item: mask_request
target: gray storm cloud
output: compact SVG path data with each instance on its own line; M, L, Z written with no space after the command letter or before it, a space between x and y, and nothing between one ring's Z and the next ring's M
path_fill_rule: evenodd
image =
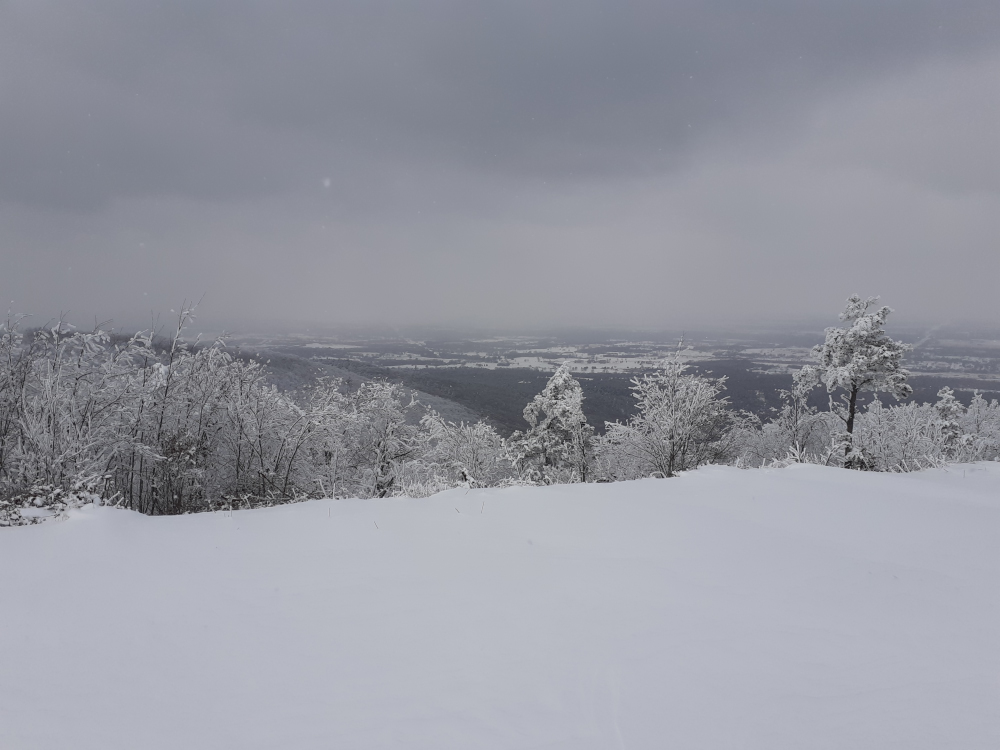
M0 291L19 309L45 316L65 310L130 322L205 292L205 315L236 321L552 323L664 325L834 313L848 292L877 293L913 318L996 318L1000 215L1000 7L994 2L837 2L608 3L555 2L289 3L0 3Z

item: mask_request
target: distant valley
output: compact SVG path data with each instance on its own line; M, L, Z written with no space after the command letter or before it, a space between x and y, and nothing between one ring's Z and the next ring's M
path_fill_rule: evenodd
M629 386L633 377L656 369L663 359L677 354L696 371L727 378L727 394L733 408L765 416L780 406L779 390L791 385L791 373L811 361L811 346L822 341L822 329L773 328L732 331L568 331L513 335L486 335L434 330L243 334L231 337L230 346L246 354L268 359L277 386L293 390L322 375L358 381L384 377L416 390L422 403L454 421L473 421L482 417L507 434L524 426L521 411L559 365L567 362L584 389L587 419L601 432L605 421L624 420L634 409ZM988 398L1000 398L1000 331L940 327L929 330L895 330L894 335L914 347L906 361L917 402L934 401L938 390L947 384L966 404L977 389ZM826 393L816 390L816 404L825 403Z

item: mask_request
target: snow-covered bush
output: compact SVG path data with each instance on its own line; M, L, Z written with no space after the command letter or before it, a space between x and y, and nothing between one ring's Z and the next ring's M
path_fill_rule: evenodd
M447 422L438 413L430 412L421 420L426 432L425 464L433 467L449 486L485 487L495 486L514 477L514 470L504 440L492 426L482 421L473 424Z
M728 400L720 395L725 388L725 378L713 379L687 372L687 366L676 356L665 361L661 371L633 379L632 392L637 401L637 414L626 423L608 423L605 435L598 440L596 447L597 462L603 478L619 480L653 476L672 477L677 473L703 464L726 460L731 452L732 416L727 410Z
M173 336L162 346L149 333L118 339L103 331L80 333L61 322L44 330L21 332L15 319L0 329L0 498L13 502L41 486L69 490L82 487L121 506L153 514L197 511L226 498L250 497L286 500L323 491L308 445L327 423L340 420L345 411L336 383L325 389L322 397L304 404L268 385L263 365L231 356L221 340L207 346L185 344L180 335L192 316L184 310Z
M977 392L968 410L955 398L951 389L947 387L938 392L939 400L934 404L907 404L885 407L877 400L873 401L860 417L856 438L857 451L867 469L886 471L906 471L944 463L983 460L996 460L1000 455L1000 405L995 401L988 403Z
M960 450L956 453L959 460L973 461L986 460L1000 460L1000 402L993 400L988 402L976 391L969 406L958 418L961 434L959 440Z
M35 485L21 495L0 501L0 527L30 525L61 516L65 511L92 503L101 504L101 496L85 488L88 482L84 481L69 489L47 485Z
M4 333L4 371L0 378L0 400L4 409L0 483L6 496L44 485L69 489L85 479L95 487L103 479L130 436L121 433L122 419L143 387L137 375L141 362L152 355L148 340L138 336L115 343L105 331L81 333L60 322L50 328L21 335L15 325L8 325Z
M883 406L880 400L874 399L859 417L853 443L853 468L880 471L903 470L921 468L944 459L944 441L938 425L937 415L933 407L912 402L888 407Z
M754 467L778 463L810 462L828 464L833 456L832 437L840 427L840 420L833 414L820 411L808 403L809 393L816 387L816 376L812 368L806 367L794 374L792 389L778 391L784 404L773 420L764 423L757 415L742 414L733 432L734 453L740 466Z
M966 409L948 387L939 390L937 403L931 404L908 403L886 406L877 397L856 414L850 458L852 468L879 471L907 471L956 462L1000 459L1000 404L996 401L988 402L977 392ZM775 420L762 424L749 419L738 433L739 453L738 464L746 466L777 465L797 461L837 465L843 460L839 417L821 412L813 415L811 443L796 444L785 422L787 415L784 410Z

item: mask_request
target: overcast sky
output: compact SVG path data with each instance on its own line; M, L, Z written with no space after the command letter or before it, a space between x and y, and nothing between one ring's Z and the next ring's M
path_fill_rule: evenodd
M658 327L836 315L848 294L881 295L900 321L1000 320L1000 3L995 0L823 0L434 2L58 2L0 0L0 293L13 311L47 317L68 310L74 319L111 318L124 326L202 295L204 318L250 327L269 321L337 323L614 324Z

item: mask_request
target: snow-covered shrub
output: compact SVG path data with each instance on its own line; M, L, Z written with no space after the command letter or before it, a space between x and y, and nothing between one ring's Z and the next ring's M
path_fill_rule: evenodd
M887 407L877 398L858 411L850 448L849 465L854 468L877 471L910 471L952 462L1000 459L1000 404L996 401L988 402L976 392L968 409L956 399L951 388L940 389L936 404L906 403ZM808 450L800 450L793 441L792 434L783 422L784 413L765 425L748 419L739 433L740 454L738 463L743 466L778 465L794 461L835 464L843 459L844 442L838 441L838 417L827 413L817 413L818 426L813 431L814 444Z
M951 389L947 387L938 392L939 400L934 404L905 404L886 408L877 400L873 401L860 417L857 435L858 448L865 462L865 468L884 471L904 471L953 462L996 460L1000 455L1000 405L995 401L988 403L977 392L967 410L955 397Z
M757 415L743 414L733 430L734 453L740 466L755 467L779 463L810 462L828 464L833 456L833 437L840 425L840 420L833 414L819 411L808 403L808 395L816 386L815 374L808 366L794 374L792 389L778 391L784 404L774 419L765 423Z
M164 353L151 353L133 372L134 389L119 411L114 455L108 463L107 494L122 506L153 514L197 511L218 498L247 496L288 500L307 493L297 485L302 445L313 426L309 415L290 397L267 383L263 364L232 357L221 340L207 346L187 346L180 337L188 318L185 312Z
M638 407L637 414L626 423L608 423L606 433L596 442L597 463L604 478L618 480L654 476L673 477L676 473L704 464L728 459L732 446L732 415L727 411L728 400L720 395L725 388L725 378L713 379L687 372L687 366L676 355L666 361L660 372L633 379L632 391Z
M4 402L5 418L0 483L8 495L39 486L70 488L85 478L104 476L129 437L121 431L121 420L141 389L141 379L137 377L138 363L151 356L148 341L138 336L116 344L105 331L80 333L60 322L50 328L18 337L9 327L5 343L4 375L0 376L0 401ZM18 353L10 348L19 337Z
M874 399L859 417L854 437L852 467L880 471L905 470L921 468L944 459L945 442L940 431L935 409L928 404L920 405L914 402L888 407L883 406L880 400Z
M426 446L422 462L433 467L449 486L485 487L497 485L514 477L514 470L504 440L493 427L482 421L473 424L448 422L435 412L431 412L422 419L422 425L426 430Z
M960 449L957 454L960 460L974 461L983 460L1000 460L1000 402L993 400L988 402L976 391L969 406L958 418L961 434L959 441Z
M180 337L191 311L183 311L173 337L162 347L148 334L117 340L102 330L81 334L61 322L47 329L23 334L10 322L0 333L0 498L17 498L41 485L68 490L87 480L89 489L124 507L155 514L200 510L224 497L253 497L286 500L320 491L306 445L327 421L339 419L344 409L332 408L329 397L320 409L315 402L303 405L267 384L262 364L233 357L221 340L207 346L185 344ZM326 389L339 398L336 387Z
M0 501L0 527L30 525L61 516L65 511L92 503L102 503L100 496L86 488L94 482L81 481L69 489L48 485L36 485L19 495Z

